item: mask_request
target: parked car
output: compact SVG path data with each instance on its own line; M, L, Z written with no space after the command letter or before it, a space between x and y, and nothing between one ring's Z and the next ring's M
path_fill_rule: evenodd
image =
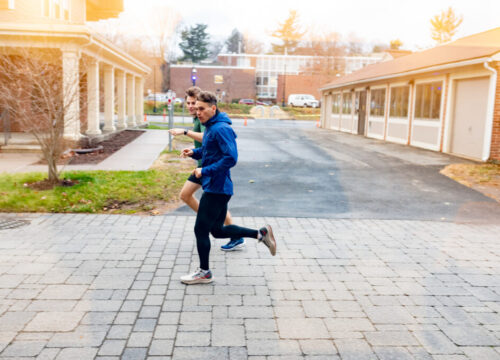
M257 104L255 105L260 105L267 106L272 105L272 103L268 101L261 101L257 100L255 103Z
M240 99L238 103L240 104L251 105L255 105L255 101L252 99Z
M311 107L315 108L319 107L319 101L315 99L313 95L307 94L290 94L288 98L288 105L294 107Z
M184 103L184 99L182 98L175 98L174 103L174 104L178 104L182 105Z
M167 102L168 100L168 95L166 94L161 93L158 93L154 94L150 94L144 99L147 101L154 101L156 100L158 102Z

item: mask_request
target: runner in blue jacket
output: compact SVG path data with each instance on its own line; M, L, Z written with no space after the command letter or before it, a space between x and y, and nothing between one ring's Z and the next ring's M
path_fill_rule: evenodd
M207 283L214 281L209 266L210 240L209 236L210 232L216 238L236 238L245 237L257 239L268 247L273 257L276 252L276 245L271 226L267 225L258 230L246 228L235 225L224 226L224 221L226 217L228 203L233 193L233 185L230 174L230 169L237 164L238 157L236 135L231 126L231 121L225 113L221 113L217 108L217 99L214 93L202 91L199 95L196 103L197 115L202 124L206 126L201 148L195 149L184 149L181 155L203 160L200 167L196 168L193 173L197 178L201 178L202 185L204 192L201 198L195 224L195 233L200 261L200 268L193 273L181 277L181 281L186 284Z

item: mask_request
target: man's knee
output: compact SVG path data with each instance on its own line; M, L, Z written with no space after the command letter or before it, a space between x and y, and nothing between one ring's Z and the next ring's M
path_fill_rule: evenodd
M182 191L181 189L180 197L183 202L187 203L190 199L192 196L193 198L193 193L186 191L183 189Z
M212 229L210 233L211 233L214 238L223 238L227 237L224 232L223 233L222 227L220 227Z

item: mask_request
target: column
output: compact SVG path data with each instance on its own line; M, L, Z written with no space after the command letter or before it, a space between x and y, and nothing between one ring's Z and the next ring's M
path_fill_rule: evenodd
M325 108L324 112L325 120L325 128L330 129L332 120L331 118L332 116L332 95L331 93L327 93L325 97Z
M137 124L140 124L143 119L142 119L144 112L143 108L144 108L143 90L144 86L144 79L141 77L135 77L135 106L136 120Z
M93 58L89 63L88 67L87 78L87 128L86 135L97 135L101 134L100 126L99 111L99 62Z
M134 76L130 74L128 75L127 76L127 123L128 127L134 127L137 125L135 120L135 85Z
M104 132L114 132L116 129L114 125L114 106L115 100L114 67L110 65L104 65L104 99L105 121L105 125L103 129Z
M79 98L80 94L79 83L79 59L80 57L77 51L62 51L62 58L63 80L63 93L64 115L64 138L73 140L77 140L81 137L80 130L80 105Z
M121 130L127 128L126 117L126 77L124 72L118 69L116 73L117 91L117 112L118 110L117 119L117 129Z

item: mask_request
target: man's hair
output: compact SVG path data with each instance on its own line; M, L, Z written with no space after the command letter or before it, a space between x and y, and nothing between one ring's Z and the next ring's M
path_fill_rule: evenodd
M217 107L217 99L216 95L212 92L206 91L201 91L198 95L197 100L203 102L207 103L211 105L216 105Z
M190 97L192 97L197 98L201 90L199 87L193 86L189 88L188 88L185 93L185 98Z

